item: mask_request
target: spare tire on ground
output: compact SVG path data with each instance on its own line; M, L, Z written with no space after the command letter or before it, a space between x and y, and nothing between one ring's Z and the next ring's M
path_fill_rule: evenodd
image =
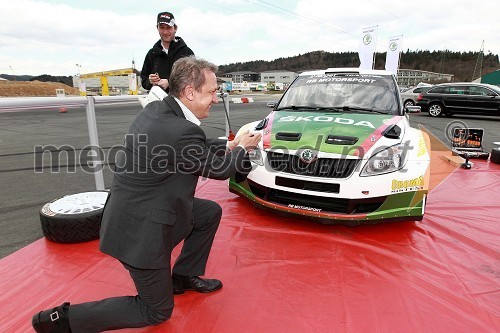
M493 148L490 155L490 161L496 164L500 164L500 148Z
M40 220L43 234L49 240L60 243L75 243L88 241L98 239L101 219L102 214L109 192L105 191L94 191L92 192L84 192L65 196L54 200L44 205L40 211Z

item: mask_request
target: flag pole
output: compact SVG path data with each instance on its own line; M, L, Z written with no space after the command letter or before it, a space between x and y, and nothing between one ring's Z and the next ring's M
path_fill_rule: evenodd
M372 63L372 69L375 69L376 52L377 39L378 35L378 25L373 26L375 27L376 31L375 35L374 48Z

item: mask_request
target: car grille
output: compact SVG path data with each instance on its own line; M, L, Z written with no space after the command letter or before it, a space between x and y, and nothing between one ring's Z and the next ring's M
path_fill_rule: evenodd
M274 171L298 175L328 178L347 178L352 174L358 165L360 160L358 159L334 158L319 158L310 163L303 162L297 155L293 155L276 152L268 152L267 157L270 168Z

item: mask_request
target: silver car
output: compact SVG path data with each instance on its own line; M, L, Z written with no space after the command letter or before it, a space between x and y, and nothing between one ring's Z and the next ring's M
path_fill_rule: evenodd
M274 108L278 103L278 101L270 101L266 103L267 107L272 108Z
M417 105L416 104L418 95L422 92L428 90L433 85L429 85L425 84L410 88L400 93L401 99L402 102L404 107Z

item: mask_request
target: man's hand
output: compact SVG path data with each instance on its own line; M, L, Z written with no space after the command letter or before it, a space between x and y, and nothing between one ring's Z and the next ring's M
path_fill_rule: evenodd
M168 88L169 84L168 80L166 79L160 79L158 83L156 84L165 90Z
M253 133L247 132L239 137L238 143L235 145L239 145L244 147L246 151L250 151L256 148L258 145L261 139L261 133Z
M230 151L231 150L237 147L239 143L241 136L241 135L236 137L232 140L228 140L227 143L227 147Z
M161 79L157 73L153 74L151 74L149 75L149 79L150 83L154 86L159 86L165 90L168 88L169 84L168 80L166 79Z
M158 74L156 73L154 74L150 74L149 76L149 80L152 85L158 85L158 84L160 81L161 80Z

